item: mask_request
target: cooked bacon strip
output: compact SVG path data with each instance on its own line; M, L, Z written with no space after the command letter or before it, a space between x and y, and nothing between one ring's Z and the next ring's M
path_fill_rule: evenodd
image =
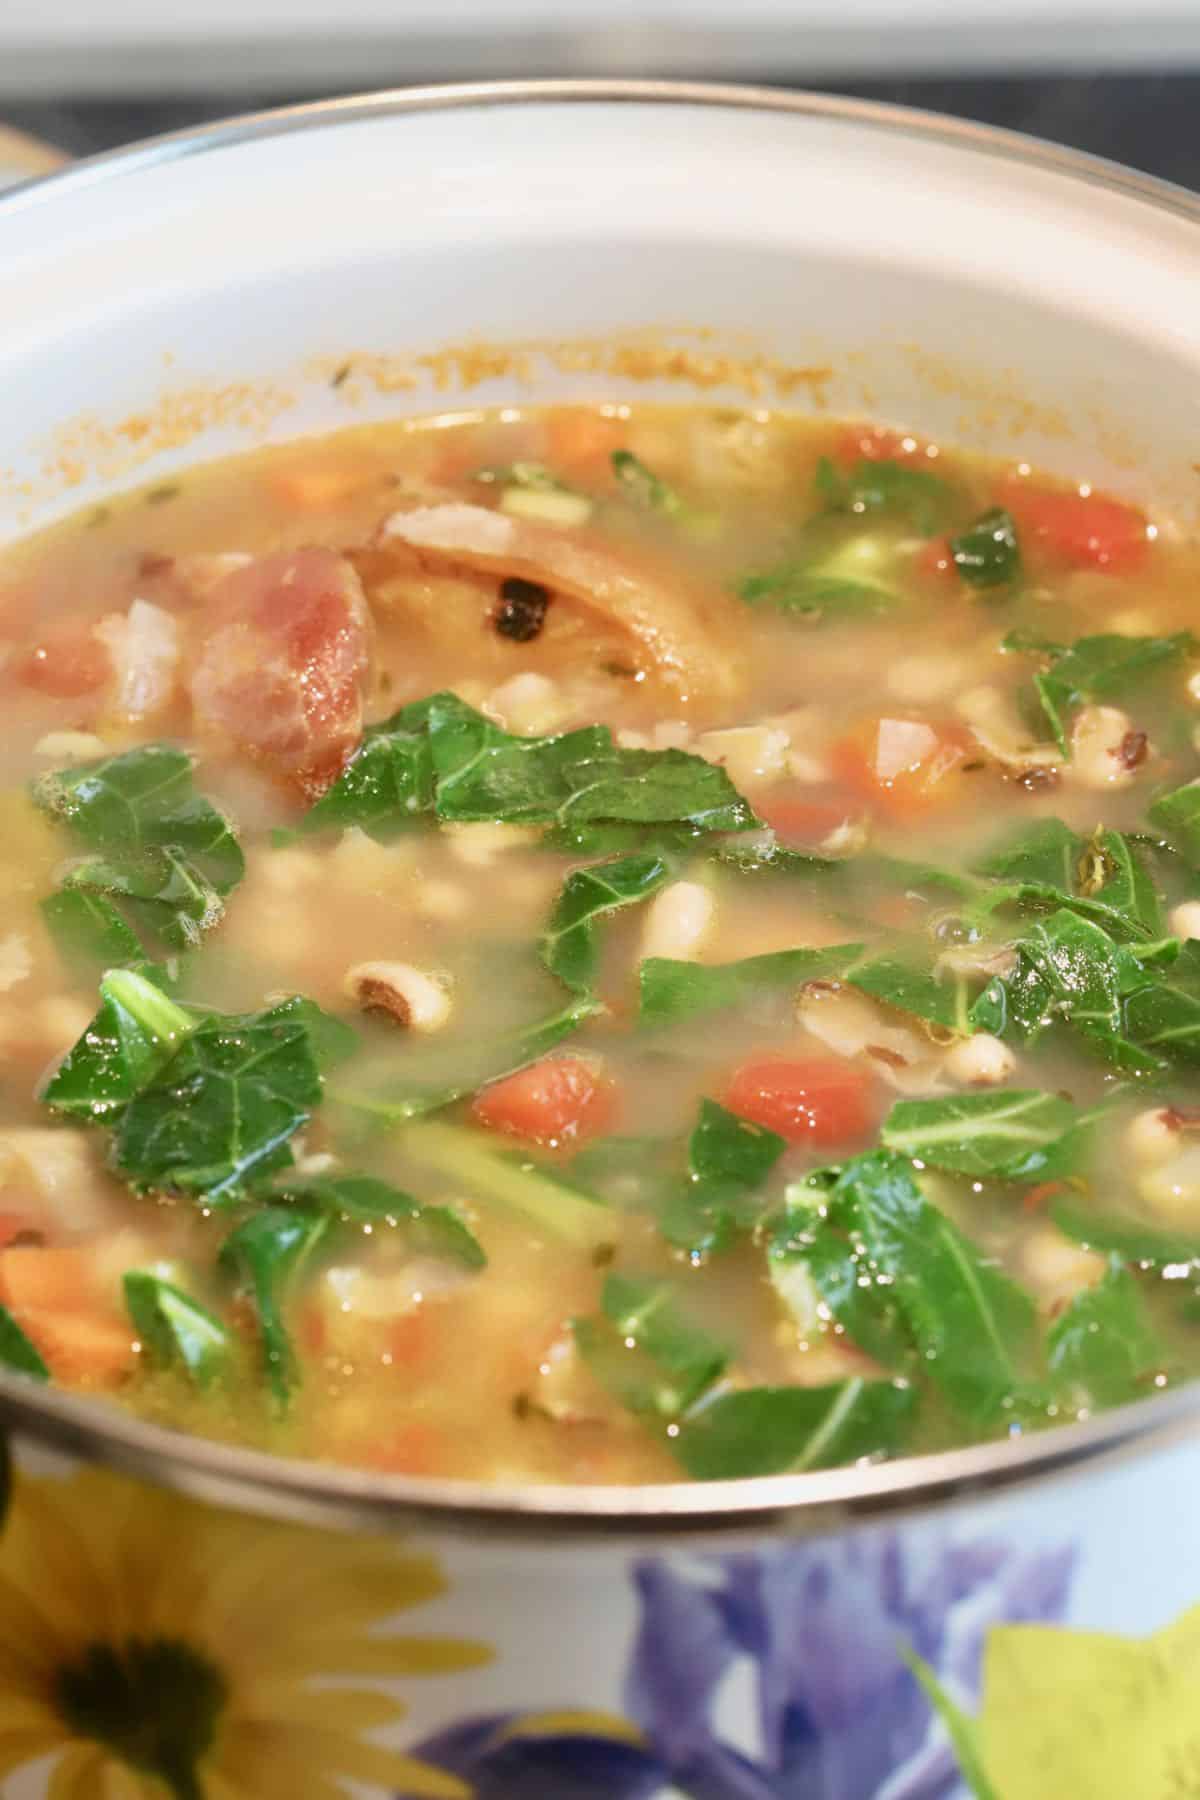
M197 724L206 734L264 764L274 773L298 786L309 800L318 797L334 781L360 741L370 669L371 619L358 577L346 561L328 549L308 548L266 556L230 572L213 589L203 618L207 630L191 685Z
M505 577L521 577L579 602L637 640L645 663L684 697L720 697L738 687L738 659L732 625L733 611L723 618L720 599L657 573L649 562L636 559L585 535L466 503L449 503L394 513L383 526L384 541L407 545L425 561L435 557L455 566Z

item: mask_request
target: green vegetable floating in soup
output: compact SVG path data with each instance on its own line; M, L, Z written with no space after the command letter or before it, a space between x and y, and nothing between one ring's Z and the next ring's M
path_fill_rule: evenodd
M22 1377L112 1394L144 1416L239 1442L398 1472L484 1480L611 1483L793 1472L1024 1433L1185 1380L1200 1370L1200 650L1190 628L1200 552L1127 504L868 428L702 410L563 408L374 428L185 475L162 506L136 495L5 552L0 993L0 1362Z

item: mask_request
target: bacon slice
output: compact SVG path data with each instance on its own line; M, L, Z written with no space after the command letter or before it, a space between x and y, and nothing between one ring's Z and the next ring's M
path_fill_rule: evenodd
M191 691L197 725L204 733L263 765L298 788L310 801L320 796L337 777L360 741L371 665L372 622L359 580L349 563L328 549L314 547L269 555L228 573L213 589L205 615L205 629Z
M577 532L469 504L452 502L396 512L383 525L383 543L406 545L424 561L529 580L581 604L634 639L640 661L684 698L718 698L732 693L738 685L739 661L734 634L734 609L716 596L656 569L650 559L624 552Z

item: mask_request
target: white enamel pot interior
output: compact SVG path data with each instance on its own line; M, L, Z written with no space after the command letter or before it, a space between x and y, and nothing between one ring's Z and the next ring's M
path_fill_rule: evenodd
M100 159L0 199L0 541L125 484L257 443L394 414L575 396L747 402L747 376L760 372L753 402L876 417L985 451L1015 454L1155 501L1186 524L1196 513L1195 410L1200 384L1200 204L1176 189L1024 139L863 103L735 90L571 83L416 92L272 115ZM0 1393L22 1428L217 1496L252 1504L386 1519L400 1505L452 1519L668 1526L800 1522L912 1502L1026 1475L1152 1435L1190 1430L1191 1396L1175 1395L1043 1437L876 1469L667 1490L492 1491L289 1464L174 1437L61 1395L36 1396L8 1377ZM707 385L585 369L586 357L495 358L481 380L436 385L450 365L412 360L448 344L547 343L644 332L694 352L674 367ZM799 367L825 372L780 394L776 374ZM350 362L369 376L334 385L330 374Z

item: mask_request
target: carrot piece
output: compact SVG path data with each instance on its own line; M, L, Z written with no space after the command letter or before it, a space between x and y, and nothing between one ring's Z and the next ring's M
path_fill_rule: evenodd
M791 789L785 789L780 793L772 792L755 805L759 815L785 845L798 845L808 848L817 844L846 821L857 808L847 802L826 794L797 796Z
M53 1376L65 1382L102 1386L115 1385L133 1369L138 1357L132 1327L118 1318L96 1313L13 1308L13 1316L39 1350Z
M21 1246L0 1251L0 1299L14 1311L83 1312L96 1311L100 1298L100 1284L92 1251L74 1247Z

